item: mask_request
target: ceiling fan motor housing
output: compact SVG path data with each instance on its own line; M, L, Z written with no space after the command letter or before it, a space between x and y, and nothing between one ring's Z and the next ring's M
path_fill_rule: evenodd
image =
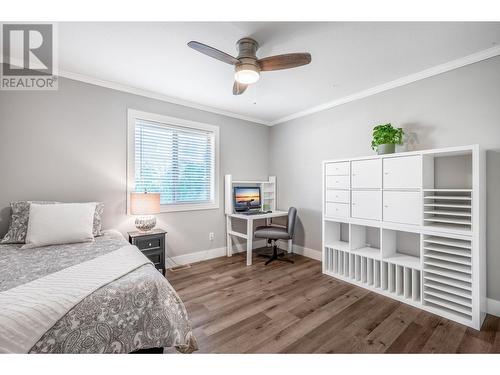
M237 45L238 51L239 53L237 59L246 58L251 58L255 60L257 59L256 54L257 50L259 47L258 43L254 39L248 38L243 38L239 40L238 39Z

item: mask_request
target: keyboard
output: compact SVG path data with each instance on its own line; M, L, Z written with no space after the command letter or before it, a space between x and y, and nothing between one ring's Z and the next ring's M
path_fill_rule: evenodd
M269 213L265 211L244 211L246 212L241 212L241 214L248 215L259 215Z

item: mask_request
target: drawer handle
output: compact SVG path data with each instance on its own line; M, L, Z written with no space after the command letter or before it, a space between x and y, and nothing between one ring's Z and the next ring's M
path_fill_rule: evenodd
M149 244L148 242L148 246L151 247L152 245L151 241Z

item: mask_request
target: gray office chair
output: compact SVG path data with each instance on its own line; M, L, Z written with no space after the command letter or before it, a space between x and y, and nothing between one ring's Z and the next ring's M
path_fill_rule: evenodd
M256 228L254 235L257 238L265 238L273 242L273 251L272 255L259 255L270 259L264 264L266 265L270 263L275 260L286 261L284 262L295 263L291 260L286 258L280 258L285 254L278 254L277 247L277 240L288 240L293 238L294 231L297 213L297 209L294 207L290 207L288 211L287 225L286 228L274 226L261 226Z

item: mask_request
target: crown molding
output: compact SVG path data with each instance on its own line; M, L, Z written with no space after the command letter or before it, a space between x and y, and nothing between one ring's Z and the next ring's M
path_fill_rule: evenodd
M500 45L480 51L476 53L429 68L374 87L337 99L306 109L270 122L271 126L333 108L337 106L368 97L388 90L402 86L437 75L481 61L500 55Z
M225 116L255 123L270 126L270 122L257 118L247 116L192 102L151 91L111 81L104 80L81 74L63 70L59 70L58 76L103 87L128 93L141 96L166 102L192 108Z
M261 119L235 113L196 103L169 96L155 92L127 85L90 76L65 70L58 69L56 75L61 77L86 83L119 91L141 96L166 102L204 111L225 116L255 123L263 125L270 126L271 122ZM16 59L11 59L11 65L22 66L21 60ZM0 63L4 63L4 57L2 53L0 53Z

